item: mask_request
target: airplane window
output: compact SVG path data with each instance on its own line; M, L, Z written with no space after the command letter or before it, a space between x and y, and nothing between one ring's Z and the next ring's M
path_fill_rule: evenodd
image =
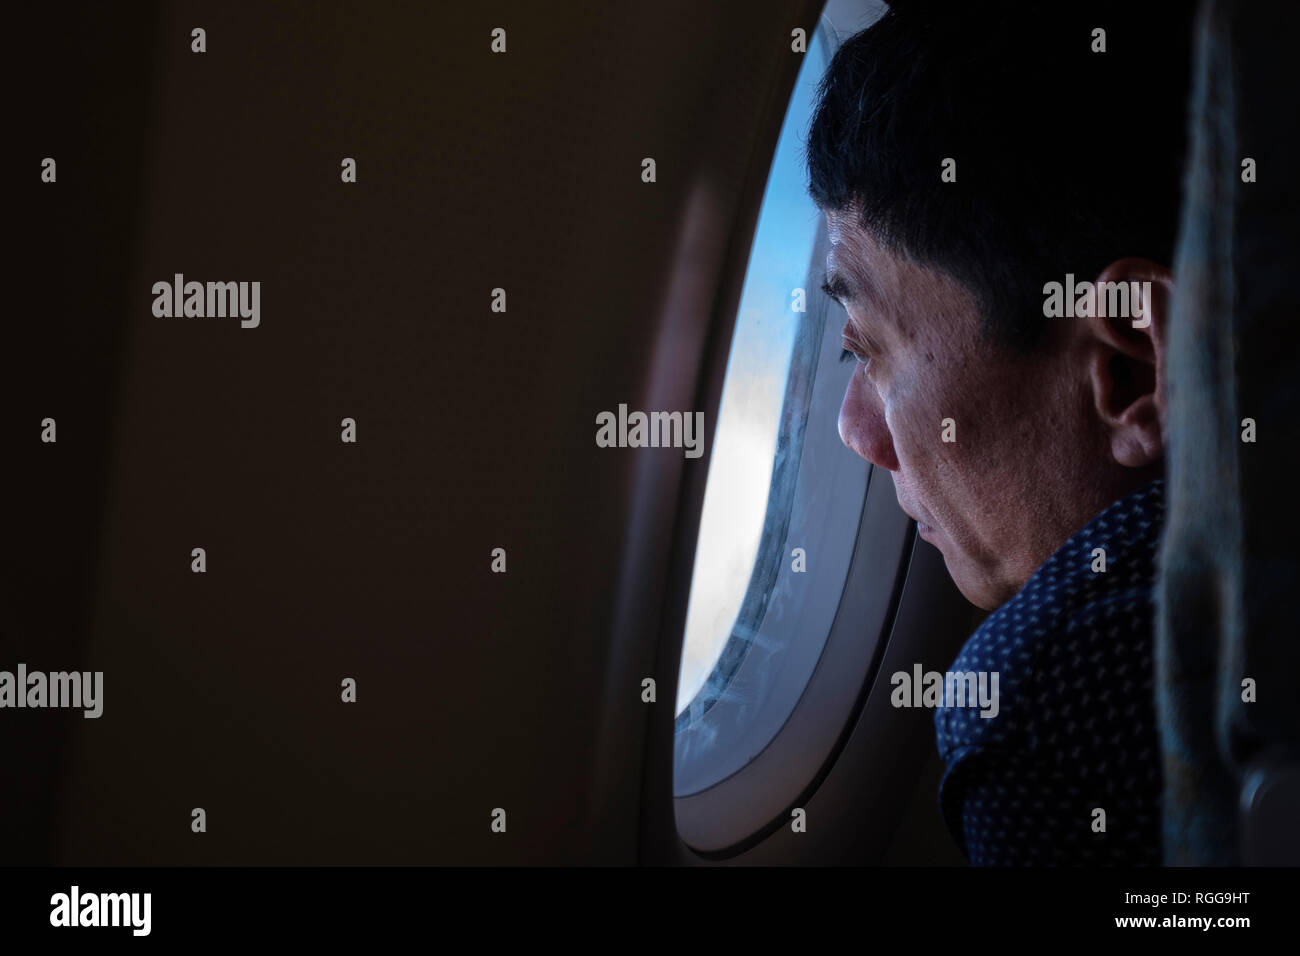
M820 347L820 329L809 328L825 318L811 305L809 267L819 235L820 215L807 193L803 148L817 84L829 61L828 39L819 30L809 44L780 133L763 199L736 320L707 480L689 600L676 706L679 719L689 707L696 717L725 693L732 673L752 644L771 598L784 548L807 409L807 379Z
M845 361L840 332L846 315L821 289L829 243L825 222L806 191L805 144L817 89L840 39L869 24L886 10L877 0L830 0L808 43L776 143L747 264L722 388L710 468L700 503L700 525L687 609L673 742L673 798L679 836L696 852L729 854L781 820L831 763L869 687L914 537L887 475L844 446L837 429L838 412L856 363Z

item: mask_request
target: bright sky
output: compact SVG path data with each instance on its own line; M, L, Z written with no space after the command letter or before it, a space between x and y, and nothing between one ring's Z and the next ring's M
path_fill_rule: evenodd
M827 64L820 42L813 42L805 58L781 133L764 197L741 300L720 408L702 514L687 620L676 713L683 711L705 683L724 648L744 598L754 564L765 515L781 409L797 324L806 314L792 311L792 290L806 287L808 267L817 235L819 213L807 194L803 148L817 84Z

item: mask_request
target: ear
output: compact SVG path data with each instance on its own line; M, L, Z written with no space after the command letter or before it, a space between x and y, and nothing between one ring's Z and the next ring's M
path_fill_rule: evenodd
M1146 259L1128 258L1111 263L1097 276L1085 319L1088 372L1096 413L1109 438L1112 454L1119 465L1140 468L1159 463L1164 456L1166 412L1166 351L1169 311L1173 290L1173 275L1168 268Z

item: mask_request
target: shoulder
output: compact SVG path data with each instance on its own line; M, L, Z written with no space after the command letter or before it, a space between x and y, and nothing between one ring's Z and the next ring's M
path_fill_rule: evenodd
M960 843L994 817L1018 820L1029 811L1019 804L1033 791L1033 806L1052 809L1051 817L1078 816L1079 807L1130 804L1124 818L1146 821L1160 799L1160 763L1154 701L1154 575L1162 511L1159 485L1116 502L1069 539L1012 599L992 613L967 642L950 669L998 674L999 701L996 716L988 719L972 708L944 706L935 711L936 741L946 767L939 789L943 815ZM972 858L997 859L987 847L967 846Z

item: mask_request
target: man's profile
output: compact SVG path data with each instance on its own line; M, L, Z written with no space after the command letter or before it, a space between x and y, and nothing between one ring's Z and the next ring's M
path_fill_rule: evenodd
M900 505L943 556L957 588L974 604L992 612L949 669L1000 673L1003 699L996 719L952 707L936 712L937 743L946 766L939 799L948 827L972 863L1159 863L1160 758L1152 691L1152 584L1163 513L1165 353L1180 202L1191 10L1158 16L1116 6L1093 6L1081 15L1025 3L958 4L917 0L897 3L876 24L846 41L827 70L808 140L809 189L826 217L831 244L824 290L845 306L844 347L859 359L839 413L840 436L850 449L892 474ZM1060 290L1077 282L1104 295L1083 294L1060 310Z

